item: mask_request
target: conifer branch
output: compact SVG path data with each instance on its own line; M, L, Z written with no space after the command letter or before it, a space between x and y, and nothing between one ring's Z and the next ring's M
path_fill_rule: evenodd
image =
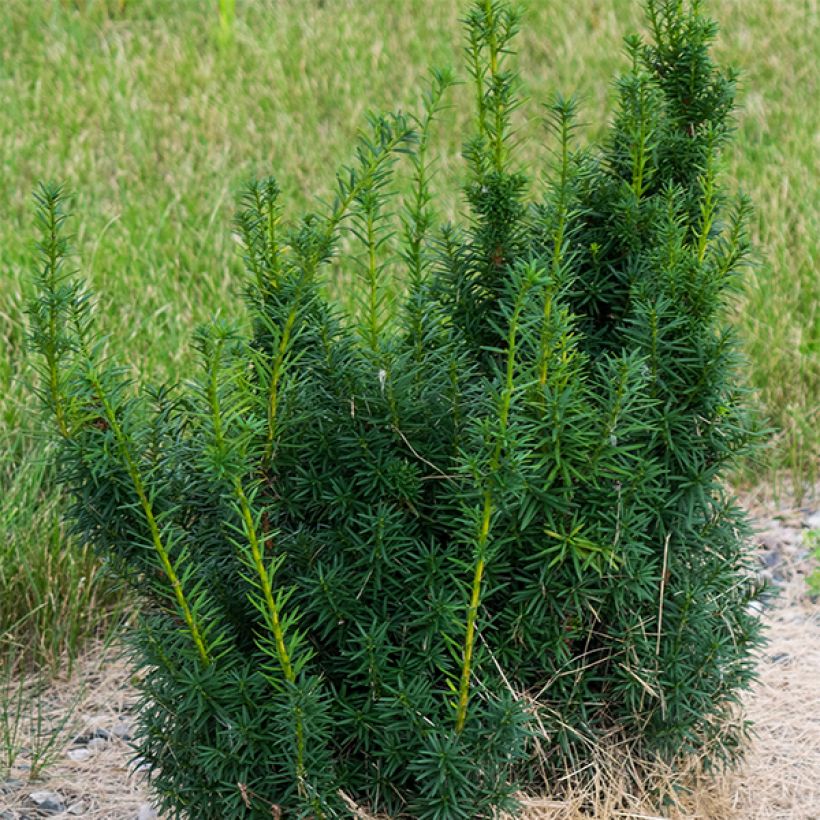
M240 518L247 546L250 553L248 563L256 575L256 583L263 597L258 606L263 613L274 643L275 653L285 681L293 687L297 681L296 670L287 646L282 616L273 586L273 575L283 558L274 559L273 568L266 567L263 552L264 543L260 538L252 506L239 473L229 467L234 476L228 478ZM202 334L201 347L206 373L206 389L216 463L223 470L232 463L229 451L231 446L226 438L222 407L219 398L221 367L225 357L225 343L230 336L220 329L215 334L206 332ZM294 710L296 761L296 774L301 794L306 795L305 733L302 712L297 706ZM232 378L227 378L227 384L233 388ZM324 817L319 811L317 817Z
M61 233L66 217L62 210L63 190L58 186L42 186L36 196L39 218L44 230L44 238L40 246L43 257L43 271L39 279L40 294L31 311L36 320L45 313L48 321L37 321L36 348L46 361L49 396L61 436L68 441L74 434L69 425L67 406L71 403L64 386L64 369L72 366L67 359L69 353L78 355L82 375L88 382L103 411L105 423L112 433L148 526L151 542L203 665L210 666L211 658L204 639L204 633L185 594L181 580L172 562L141 472L115 408L98 372L96 360L87 340L89 300L70 280L71 274L61 270L68 254L68 241ZM68 335L71 324L74 328L73 338Z
M470 682L477 616L481 601L482 582L487 559L487 550L495 504L491 483L496 477L505 445L510 408L515 388L516 348L520 317L530 290L535 284L540 274L535 265L531 265L522 272L523 280L517 294L508 329L504 385L499 399L497 428L494 435L495 441L489 461L483 494L479 528L476 536L475 565L471 587L470 600L467 616L455 727L458 733L462 732L466 720L470 689Z
M269 470L273 455L277 431L277 418L279 403L279 388L291 342L293 332L301 305L302 284L300 284L296 289L287 317L281 330L281 334L276 348L270 374L267 398L267 419L265 448L262 459L262 472Z
M31 339L32 346L44 359L48 402L54 413L60 435L66 438L70 437L67 402L63 387L63 373L70 344L62 331L68 320L68 309L71 297L71 289L68 285L70 274L64 270L68 254L68 242L61 232L66 218L62 208L64 193L61 186L41 184L34 196L37 209L37 218L42 234L38 245L40 264L36 281L38 294L29 311L33 328Z
M121 424L116 410L98 373L93 355L83 334L82 328L77 327L77 335L80 352L84 360L84 373L103 409L105 420L112 433L138 499L149 529L152 544L167 578L203 665L209 666L212 660L203 636L204 632L197 622L194 612L183 589L181 580L174 567L159 526L152 502L147 492L143 476L136 459L131 450L130 441Z
M573 98L565 98L558 96L550 107L553 128L558 132L560 146L559 169L556 203L556 226L554 230L551 267L551 277L544 290L543 313L541 328L538 373L539 386L543 388L547 381L550 353L550 343L553 305L561 282L560 276L564 260L567 221L569 212L570 180L570 143L573 131L577 104Z
M409 286L412 292L420 286L425 270L429 264L429 259L425 259L424 244L435 216L432 206L432 195L429 188L429 171L428 152L431 127L435 118L443 108L443 99L446 92L456 83L450 71L433 70L430 90L425 94L423 116L416 119L418 138L416 150L410 156L413 170L412 181L412 196L402 215L402 219L405 251L403 257L409 268L410 278Z

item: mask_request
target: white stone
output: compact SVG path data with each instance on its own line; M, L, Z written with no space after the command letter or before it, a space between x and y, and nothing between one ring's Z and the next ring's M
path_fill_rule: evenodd
M72 760L76 762L82 762L87 760L91 757L92 753L88 748L81 748L71 749L67 752L67 756Z

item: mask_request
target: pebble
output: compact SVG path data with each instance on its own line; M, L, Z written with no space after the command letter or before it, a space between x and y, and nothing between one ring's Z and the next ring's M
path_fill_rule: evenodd
M13 792L23 787L23 781L15 778L11 778L6 780L0 781L0 794Z
M88 749L94 751L98 751L107 747L107 739L96 737L89 740L87 744Z
M79 748L71 749L67 752L67 756L72 760L76 762L82 762L88 760L92 755L92 751L86 747L81 747Z
M36 804L41 812L54 813L54 814L65 811L65 807L62 796L58 793L49 791L37 791L29 794L30 800Z
M788 664L791 660L791 656L787 653L783 652L779 652L769 657L769 661L773 664Z
M760 556L760 560L765 568L772 568L781 561L780 555L776 552L771 550L764 553Z
M753 539L758 547L757 558L759 562L758 576L768 587L771 594L790 585L802 591L798 593L811 599L818 594L812 592L806 583L806 577L812 571L813 538L820 538L820 509L804 507L798 511L784 512L757 520L757 531Z
M86 733L78 736L73 739L73 744L78 746L90 744L91 741L96 740L109 740L111 737L111 733L105 729L100 727L97 727Z
M125 718L119 718L112 730L112 734L117 738L123 741L130 741L132 737L130 723Z
M136 819L137 820L155 820L159 817L153 807L149 803L145 803L140 806Z

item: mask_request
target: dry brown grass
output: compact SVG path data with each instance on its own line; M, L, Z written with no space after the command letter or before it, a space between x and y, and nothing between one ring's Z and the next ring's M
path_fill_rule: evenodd
M40 780L25 782L27 761L24 754L11 774L11 779L23 781L18 788L5 795L0 790L0 818L3 810L18 812L20 817L37 817L27 796L34 790L47 790L60 793L69 812L54 817L82 817L91 820L124 820L136 817L139 806L146 801L144 784L134 774L129 763L134 754L127 743L115 737L97 747L88 760L81 762L72 761L65 754L78 734L114 725L120 715L126 714L135 700L135 694L128 665L112 651L106 651L100 646L94 646L75 664L75 674L69 679L57 677L45 697L48 710L56 714L72 708L76 710L61 732L62 752Z
M674 818L678 820L817 820L820 816L820 607L807 601L785 601L766 614L770 642L761 661L759 683L746 700L747 716L756 727L742 768L714 779L689 773L656 770L654 781L659 793L675 800L665 807L645 780L641 789L634 788L630 762L603 755L592 787L560 800L537 798L526 800L524 816L528 820L614 820L618 818Z

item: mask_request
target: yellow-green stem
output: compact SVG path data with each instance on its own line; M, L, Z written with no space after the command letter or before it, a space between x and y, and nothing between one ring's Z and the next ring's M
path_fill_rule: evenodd
M549 351L547 348L548 336L553 302L551 289L549 289L545 298L543 322L544 326L541 349L541 360L539 364L539 386L543 388L546 383L548 374Z
M376 253L376 243L374 215L371 210L367 215L367 222L366 226L367 232L368 260L368 305L369 343L374 353L378 354L380 346L378 328L378 267Z
M48 357L49 373L49 388L54 406L55 410L55 416L60 434L65 438L70 438L70 432L66 420L62 398L59 388L59 375L56 361L53 355ZM56 332L56 318L52 316L51 321L52 327L50 330L52 340Z
M254 565L260 584L270 620L271 629L273 633L277 654L284 677L291 684L295 683L296 677L286 644L280 616L279 608L276 603L270 577L265 567L261 548L250 504L239 477L234 480L234 491L239 502ZM304 761L305 747L303 718L301 710L298 706L294 709L296 742L296 770L300 792L304 793L304 787L306 771Z
M240 478L235 476L233 486L235 495L238 500L255 571L258 577L269 616L278 658L284 677L291 684L295 683L296 677L286 644L279 611L275 598L270 577L264 565L263 551L256 528L250 503ZM224 441L221 410L217 393L219 360L223 343L219 340L213 353L208 382L208 396L214 428L214 437L218 449L222 449ZM296 768L301 790L305 775L304 758L304 730L301 712L298 706L295 710L295 724L297 764Z
M466 720L466 716L469 699L470 681L476 621L480 603L481 591L485 562L483 557L479 557L476 564L472 586L470 604L468 611L462 669L459 690L459 696L456 723L456 731L460 734ZM484 505L477 549L479 555L483 554L489 536L492 511L492 498L489 490L484 493Z
M490 76L494 86L498 75L499 67L498 47L495 32L495 20L492 0L485 0L485 9L487 26L489 31L488 44L490 63ZM496 99L495 114L495 139L494 152L496 171L500 173L503 171L503 153L504 149L503 126L503 110Z
M202 663L206 666L210 665L211 661L206 645L183 590L181 582L173 566L166 548L153 510L153 506L146 492L141 473L131 454L127 439L114 410L89 359L89 378L103 406L107 422L114 435L150 530L153 546L159 558L165 573L173 589L174 595L201 659Z
M295 675L286 647L278 608L275 601L269 575L264 565L262 553L250 505L240 479L236 478L234 482L234 489L239 503L256 572L258 576L269 615L278 657L285 679L292 683L295 681Z
M704 183L704 201L702 207L702 221L700 233L698 239L698 259L699 263L703 263L709 243L709 235L711 231L714 218L715 207L712 182L711 178L707 176Z
M482 582L486 563L486 547L489 540L493 510L492 492L488 486L484 489L481 522L476 543L476 563L471 588L470 604L468 609L455 729L459 734L463 729L466 719L469 696L476 623L481 599ZM517 325L523 299L529 287L524 287L518 295L518 299L511 321L507 355L505 387L501 397L498 436L490 459L489 470L490 475L497 471L501 457L504 436L507 427L514 382L515 357Z

